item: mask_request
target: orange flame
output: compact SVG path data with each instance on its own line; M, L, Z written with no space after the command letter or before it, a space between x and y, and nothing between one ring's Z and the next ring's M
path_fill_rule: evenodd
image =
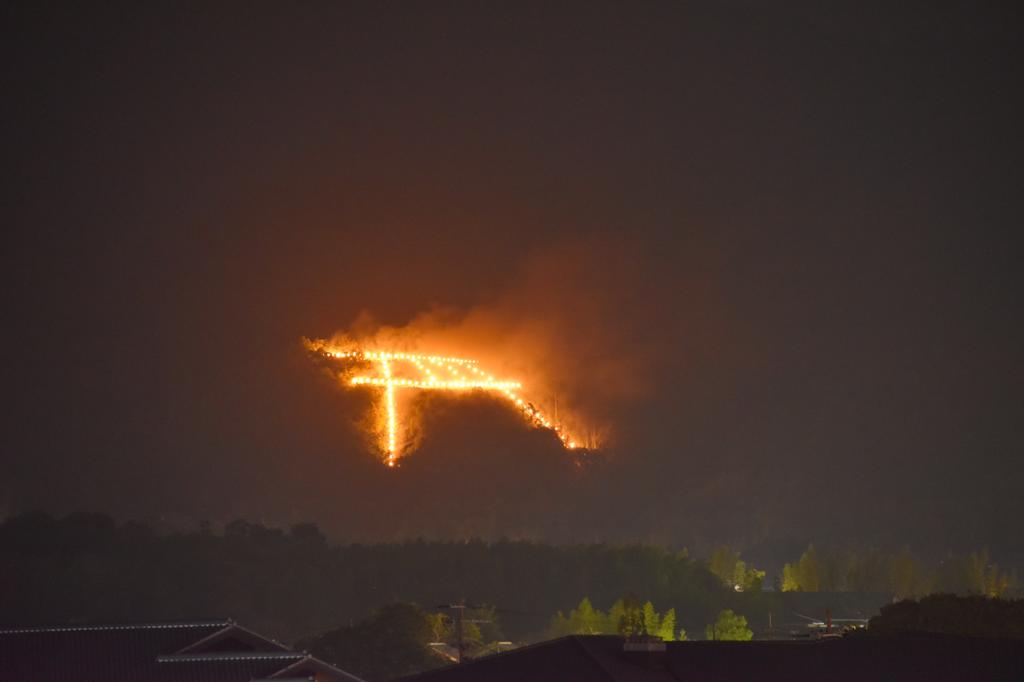
M383 351L345 350L323 340L305 341L309 350L337 360L369 361L375 363L379 370L378 376L354 376L349 379L349 386L383 387L384 426L379 444L386 464L392 468L403 454L399 445L401 428L396 408L395 389L446 390L453 391L482 390L493 391L507 398L523 415L531 425L553 430L565 448L572 450L579 447L577 439L571 436L561 424L553 420L517 393L522 387L521 381L499 380L479 367L475 360L454 357ZM401 367L401 376L396 376L395 367Z

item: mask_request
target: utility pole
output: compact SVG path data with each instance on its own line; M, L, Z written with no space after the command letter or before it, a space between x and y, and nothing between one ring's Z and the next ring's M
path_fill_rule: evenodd
M456 603L438 605L438 608L455 611L455 633L457 644L457 663L461 664L462 662L465 649L464 632L464 622L475 623L490 623L490 620L472 619L468 621L464 620L464 613L466 608L484 608L484 605L466 605L464 601Z
M457 651L457 663L461 664L463 659L464 651L464 635L463 622L465 607L464 605L454 606L456 614L456 623L455 627L456 631Z

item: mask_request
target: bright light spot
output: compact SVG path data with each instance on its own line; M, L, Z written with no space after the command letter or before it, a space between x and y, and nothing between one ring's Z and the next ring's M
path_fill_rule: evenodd
M387 467L394 467L398 458L402 456L400 441L401 422L397 413L395 390L399 388L457 391L478 390L495 391L509 399L531 424L553 430L567 449L580 448L578 441L566 433L563 425L554 421L515 393L523 387L520 381L500 380L478 368L475 360L452 357L381 351L343 350L328 348L325 342L309 342L310 349L336 359L353 359L373 362L379 371L373 376L354 376L349 381L350 385L378 387L383 389L383 420L380 445ZM448 378L438 378L425 362L449 374ZM469 370L477 378L467 379L459 369Z

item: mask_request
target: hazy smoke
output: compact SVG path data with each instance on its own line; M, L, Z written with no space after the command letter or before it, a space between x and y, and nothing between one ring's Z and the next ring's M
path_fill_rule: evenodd
M483 368L499 378L520 380L524 386L522 396L565 425L581 442L606 447L613 445L618 407L642 395L648 389L651 347L644 335L636 333L643 325L629 313L643 311L643 280L630 250L606 241L598 244L565 244L530 259L502 296L466 309L436 305L400 327L380 324L369 310L363 311L347 329L334 334L331 341L339 346L457 356L477 359ZM407 391L400 399L407 418L422 412L425 405L445 401ZM408 419L409 437L419 440L422 433L423 419Z

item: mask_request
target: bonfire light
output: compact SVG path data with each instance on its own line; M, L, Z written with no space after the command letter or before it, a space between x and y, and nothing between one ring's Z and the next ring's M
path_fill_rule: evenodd
M386 464L393 467L402 455L400 443L400 420L397 412L395 391L401 389L460 391L482 390L494 392L508 399L532 425L553 430L567 449L577 449L578 443L562 427L517 393L523 386L519 381L499 380L479 367L475 360L446 356L380 351L354 350L340 350L323 341L308 342L310 350L341 361L371 362L378 370L375 375L357 375L348 379L349 386L382 388L384 426L379 444Z

